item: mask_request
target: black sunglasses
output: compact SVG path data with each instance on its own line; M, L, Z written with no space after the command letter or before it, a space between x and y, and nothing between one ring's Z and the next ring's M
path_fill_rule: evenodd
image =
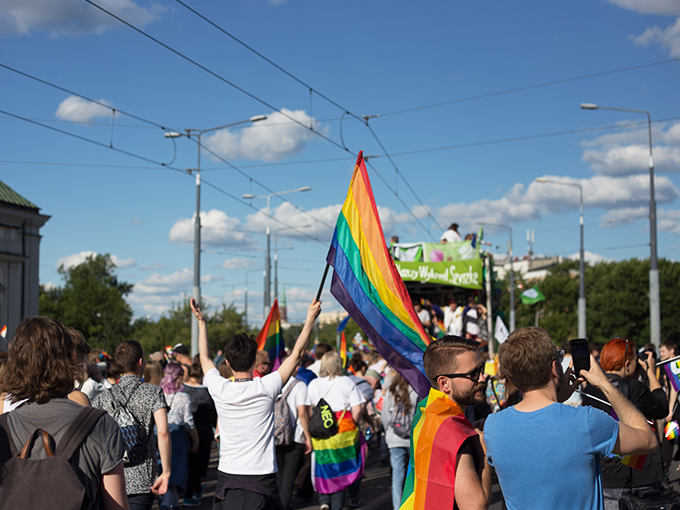
M469 378L472 382L476 382L483 373L485 369L485 364L480 364L478 367L471 371L466 373L442 374L438 377L443 376L449 378Z

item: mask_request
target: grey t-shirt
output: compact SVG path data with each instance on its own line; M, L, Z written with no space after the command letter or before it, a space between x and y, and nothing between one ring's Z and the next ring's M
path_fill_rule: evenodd
M124 441L118 425L108 414L103 414L71 459L71 463L77 476L84 486L93 508L99 508L101 477L112 470L122 461L125 449ZM65 398L54 398L44 404L39 404L28 402L22 405L8 415L7 421L13 443L17 450L21 450L31 434L38 428L46 430L53 439L53 448L60 443L69 427L78 414L82 410L82 406ZM30 458L38 459L47 458L41 441L36 440L30 453Z

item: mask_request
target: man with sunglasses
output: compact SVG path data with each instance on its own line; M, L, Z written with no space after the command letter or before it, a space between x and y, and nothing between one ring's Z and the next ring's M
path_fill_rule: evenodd
M507 507L511 510L557 508L569 510L603 510L602 480L599 456L620 455L639 455L651 453L656 448L656 439L644 417L609 381L591 354L589 370L581 370L577 380L569 367L564 373L561 366L562 351L558 351L547 330L535 327L526 327L515 330L499 348L499 368L523 394L523 401L487 418L485 425L485 437L489 463L495 467ZM572 407L561 404L583 380L602 391L620 421L593 407Z
M413 423L418 425L412 433L410 466L401 510L422 510L426 508L488 509L491 495L491 469L486 461L483 440L464 415L466 406L484 403L485 397L486 377L484 373L484 364L478 352L480 344L474 340L448 335L428 345L423 357L424 369L433 386L427 398L420 402ZM417 438L418 448L412 446ZM421 443L427 443L425 448L421 448ZM420 435L414 438L414 431Z

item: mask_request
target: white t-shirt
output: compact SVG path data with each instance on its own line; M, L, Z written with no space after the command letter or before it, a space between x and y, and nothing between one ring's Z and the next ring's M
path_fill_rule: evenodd
M337 376L329 380L329 377L322 377L314 379L309 383L308 388L309 401L313 407L323 398L329 405L333 412L338 412L344 410L350 411L351 407L363 404L367 400L359 391L353 381L348 376Z
M306 368L311 371L316 375L319 376L319 372L321 365L321 360L318 359Z
M220 436L220 458L217 470L230 474L261 475L275 473L277 469L275 455L274 426L274 409L276 397L280 394L282 387L281 376L276 372L245 382L237 382L222 378L216 369L211 369L205 374L203 382L213 399L218 416Z
M305 442L305 438L303 429L298 418L298 406L302 405L307 406L311 405L309 401L307 387L304 382L291 377L282 390L283 395L295 381L297 381L291 391L286 400L289 408L291 423L296 423L295 427L294 442L304 444Z
M421 311L417 313L421 323L424 324L429 321L431 321L431 317L429 311L425 309L421 309Z
M457 306L453 311L450 306L444 307L444 323L447 330L447 334L452 335L461 336L463 332L463 322L462 317L463 307Z
M479 334L478 315L476 308L470 308L467 313L468 317L474 320L467 322L466 327L466 333L477 336Z
M457 232L453 230L449 229L444 232L440 238L440 241L445 240L448 242L458 242L462 241L462 239L461 235Z

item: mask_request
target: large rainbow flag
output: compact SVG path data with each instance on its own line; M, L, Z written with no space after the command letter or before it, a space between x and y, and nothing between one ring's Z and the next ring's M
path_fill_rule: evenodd
M258 350L265 350L269 352L269 357L272 364L272 371L277 370L281 363L285 355L285 345L281 328L281 322L277 299L276 298L265 323L256 340L258 345Z
M680 380L679 376L680 372L680 361L674 361L665 364L664 368L669 379L672 385L676 392L680 390Z
M476 432L459 406L440 391L431 388L428 397L419 402L412 424L409 467L401 503L400 510L448 509L454 508L454 496L456 461L458 450L468 437L475 436Z
M367 447L362 435L353 420L350 412L341 411L335 413L338 426L338 433L328 439L318 439L312 438L313 451L312 466L312 480L315 490L322 494L329 494L342 491L357 480L361 478L364 470Z
M427 395L431 385L424 372L422 357L424 351L432 339L425 331L413 308L411 299L388 251L369 179L361 152L360 151L346 198L338 218L327 260L334 268L331 286L331 293L345 309L370 339L378 351L411 385L421 397Z

